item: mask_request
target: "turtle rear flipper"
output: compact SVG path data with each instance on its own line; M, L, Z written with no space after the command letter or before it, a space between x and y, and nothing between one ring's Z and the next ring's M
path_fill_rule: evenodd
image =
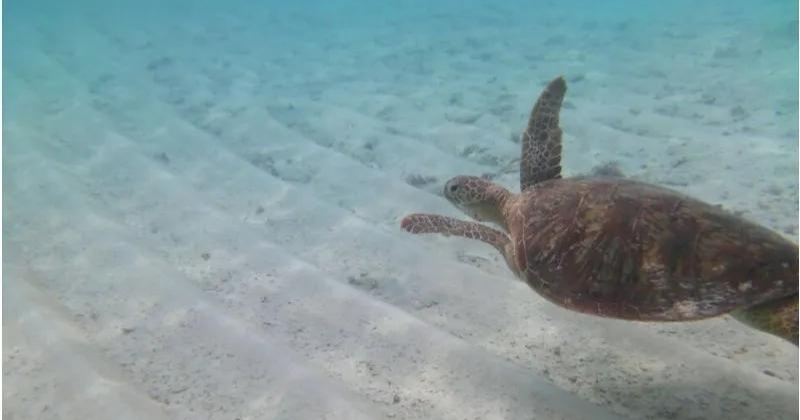
M406 216L400 224L403 229L413 234L432 233L457 236L479 240L491 245L501 252L510 268L517 275L518 271L515 261L513 244L507 234L476 222L464 221L442 215L417 213Z
M786 297L761 303L748 308L742 309L735 311L731 314L734 318L756 329L781 337L797 345L798 345L798 294L794 294Z
M521 138L522 150L520 165L520 183L521 191L525 191L530 186L546 180L561 178L561 171L562 131L559 125L559 115L566 89L566 83L562 77L558 77L549 83L539 97L532 110L527 127Z

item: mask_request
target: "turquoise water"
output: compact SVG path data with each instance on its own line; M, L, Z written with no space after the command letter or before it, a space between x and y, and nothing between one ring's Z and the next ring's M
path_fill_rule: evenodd
M663 185L722 206L796 240L798 229L798 3L786 1L330 1L260 2L98 1L57 2L10 0L4 6L3 58L4 414L11 418L402 418L630 418L796 418L797 347L746 328L727 317L687 324L638 324L596 319L554 308L511 277L501 257L490 247L464 240L413 237L399 230L399 218L415 210L460 216L440 195L443 182L458 174L493 174L499 183L515 188L519 138L532 104L546 82L562 74L569 86L560 121L564 131L564 176L578 175L610 163L632 178Z

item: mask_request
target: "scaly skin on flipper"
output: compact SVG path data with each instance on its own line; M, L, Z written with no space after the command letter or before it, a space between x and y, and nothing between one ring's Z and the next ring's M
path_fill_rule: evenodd
M478 223L459 220L441 215L416 213L406 216L401 222L401 227L412 234L431 233L436 233L448 236L456 236L479 240L495 247L504 257L511 270L517 274L513 245L507 234Z
M561 167L562 131L559 125L559 115L566 89L566 84L563 77L559 77L549 83L535 104L530 116L527 127L521 138L522 150L520 165L520 182L522 192L532 185L545 180L560 178Z
M401 222L401 227L407 231L414 234L427 233L439 233L447 236L451 235L456 236L479 240L492 245L503 253L509 242L508 236L499 230L493 229L478 223L464 221L440 215L415 213L407 216Z

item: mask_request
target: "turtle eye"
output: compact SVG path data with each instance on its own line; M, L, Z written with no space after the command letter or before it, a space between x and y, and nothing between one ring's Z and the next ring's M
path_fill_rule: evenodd
M458 185L452 185L449 187L449 191L452 192L456 192L458 189Z

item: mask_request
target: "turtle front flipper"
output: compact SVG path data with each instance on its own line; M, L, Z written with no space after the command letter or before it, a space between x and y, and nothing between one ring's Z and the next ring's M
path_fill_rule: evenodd
M797 345L798 345L798 293L787 297L765 302L748 308L735 311L731 314L734 318L756 329L781 337Z
M518 276L519 272L515 261L513 244L507 234L476 222L464 221L442 215L417 213L406 216L400 224L403 229L413 234L434 233L457 236L479 240L495 247L504 257L511 270Z
M520 181L521 191L525 191L530 186L546 180L561 178L561 171L562 131L559 126L559 115L566 89L566 84L563 77L558 77L549 83L539 97L532 110L527 127L521 138L522 150L520 165Z

